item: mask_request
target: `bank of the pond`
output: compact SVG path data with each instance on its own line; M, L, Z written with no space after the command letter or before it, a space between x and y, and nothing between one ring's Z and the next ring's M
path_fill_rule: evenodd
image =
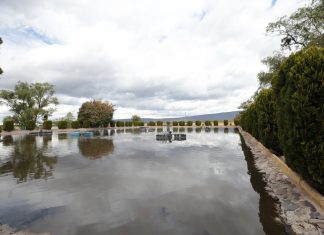
M315 234L322 235L324 231L324 212L320 205L311 199L303 190L299 185L295 183L293 178L288 176L286 171L281 164L280 165L273 154L251 135L243 130L239 126L239 130L245 143L250 149L254 157L256 167L260 172L264 174L264 179L267 185L267 189L271 195L278 201L279 214L282 221L286 226L289 233L302 235L307 234L311 235Z

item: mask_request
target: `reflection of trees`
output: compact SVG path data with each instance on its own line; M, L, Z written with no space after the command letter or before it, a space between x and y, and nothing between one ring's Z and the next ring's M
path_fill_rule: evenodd
M23 182L28 180L39 179L46 179L52 175L53 167L57 162L57 156L48 156L44 154L47 148L47 144L45 144L40 147L37 146L35 136L26 136L26 138L20 139L15 142L13 150L8 161L0 166L0 174L11 173L11 171L15 179L16 178L18 183Z
M13 145L14 141L13 142L13 137L11 135L7 135L2 137L3 145L4 146L8 146Z
M80 138L78 141L78 146L81 153L84 157L91 159L98 159L106 155L113 153L114 149L114 145L112 140L110 139L96 138Z
M259 204L259 219L263 227L264 232L269 235L276 234L281 235L286 234L284 231L284 225L275 221L278 216L278 212L276 210L276 204L275 199L272 198L266 190L266 184L263 178L263 174L256 169L253 155L248 147L240 134L241 142L241 146L244 153L245 159L247 163L248 173L251 176L250 181L253 188L255 192L256 192L260 195Z

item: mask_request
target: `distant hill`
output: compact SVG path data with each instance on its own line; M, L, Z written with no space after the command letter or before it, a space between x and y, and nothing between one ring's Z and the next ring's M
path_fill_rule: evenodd
M161 120L162 121L177 121L181 120L192 121L199 120L203 121L208 120L212 121L215 120L233 120L236 115L239 114L240 111L233 111L229 112L224 112L220 113L208 114L199 115L182 117L166 118L142 118L142 119L144 122ZM131 119L115 119L118 121L128 121Z

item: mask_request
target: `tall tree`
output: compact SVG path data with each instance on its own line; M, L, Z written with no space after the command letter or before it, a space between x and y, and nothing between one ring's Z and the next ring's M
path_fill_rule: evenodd
M36 122L39 118L43 117L47 117L51 115L56 109L49 107L52 105L57 105L58 101L56 97L54 97L54 86L48 83L34 83L30 84L26 82L18 82L15 87L13 91L9 90L0 90L0 103L9 106L11 111L14 113L14 120L21 125L21 127L25 128L28 121L32 121Z
M141 117L138 115L133 115L131 119L133 123L134 122L140 122L141 121Z
M93 100L83 103L79 110L78 117L79 121L84 125L85 121L89 123L91 127L107 126L110 121L112 120L114 111L115 111L114 105L106 101Z
M312 0L308 6L300 8L289 16L284 16L280 18L275 22L269 24L266 29L267 33L278 36L281 36L281 45L283 49L287 49L291 50L292 45L296 49L300 49L309 46L313 46L324 47L324 0Z

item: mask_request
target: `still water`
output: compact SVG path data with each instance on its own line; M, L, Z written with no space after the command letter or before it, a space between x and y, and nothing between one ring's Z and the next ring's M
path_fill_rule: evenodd
M187 139L183 141L163 142L155 140L155 134L162 129L152 129L144 132L128 129L96 132L90 137L80 137L65 133L42 137L24 136L5 137L0 145L0 223L7 224L19 230L25 229L35 232L47 232L53 235L101 235L105 234L120 235L149 235L170 234L189 235L244 234L285 234L283 225L277 222L274 203L265 190L261 174L256 171L249 151L241 140L239 134L232 129L189 129L174 129L187 135Z

